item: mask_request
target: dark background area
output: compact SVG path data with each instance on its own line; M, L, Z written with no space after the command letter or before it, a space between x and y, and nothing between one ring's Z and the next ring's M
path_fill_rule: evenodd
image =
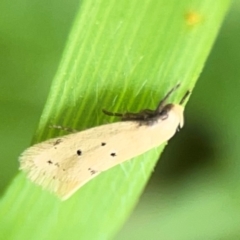
M240 50L239 46L240 38L240 1L235 1L223 25L217 40L185 110L185 126L169 143L136 209L116 239L124 239L128 236L132 239L172 239L207 239L203 236L212 236L212 239L240 239L239 232L240 218L239 214L240 182L239 174L240 170L240 133L240 105L239 101L240 77ZM65 43L73 21L78 1L72 0L66 2L50 1L48 6L44 3L32 1L16 1L10 9L7 3L1 1L0 42L0 130L1 134L0 187L2 195L18 171L18 156L30 143L32 136L37 125L53 78L57 69ZM174 236L174 232L178 232L178 237ZM202 232L201 236L195 234Z

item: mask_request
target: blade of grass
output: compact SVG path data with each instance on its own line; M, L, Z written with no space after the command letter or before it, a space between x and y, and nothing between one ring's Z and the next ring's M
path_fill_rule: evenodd
M140 2L136 0L130 1L103 0L93 1L82 1L60 65L52 86L34 141L38 142L60 134L55 130L51 130L47 127L52 124L57 124L74 128L83 129L111 121L101 113L102 107L112 111L136 111L146 108L154 108L164 94L178 82L182 83L180 88L170 99L177 103L188 89L192 89L207 57L229 4L228 0L207 1L209 0L158 1L150 0ZM130 213L153 169L163 145L141 156L103 173L80 189L74 196L64 203L28 181L23 174L19 174L14 180L0 203L1 233L6 239L65 239L66 235L70 239L109 239L119 228Z

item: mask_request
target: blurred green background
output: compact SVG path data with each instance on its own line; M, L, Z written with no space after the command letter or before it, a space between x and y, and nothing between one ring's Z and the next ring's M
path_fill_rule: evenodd
M239 127L240 117L239 97L238 92L240 88L240 47L240 2L235 0L225 21L212 51L185 111L186 125L170 142L163 155L138 205L132 215L115 239L163 239L167 240L190 239L240 239L240 209L239 205L240 193L240 165L239 161L240 147ZM1 154L0 167L0 190L2 195L18 171L18 156L30 143L32 136L37 125L53 78L57 69L79 2L74 0L64 2L54 1L19 1L14 2L10 8L6 0L0 3L1 14L0 19L0 109Z

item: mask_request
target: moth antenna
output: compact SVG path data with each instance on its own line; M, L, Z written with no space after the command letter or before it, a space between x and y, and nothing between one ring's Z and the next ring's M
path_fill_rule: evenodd
M154 111L159 112L162 110L166 103L166 101L174 91L178 89L180 85L180 83L177 84L177 85L170 90L160 102L158 105L157 109Z
M190 94L191 92L192 91L188 90L183 97L180 102L180 105L182 105Z

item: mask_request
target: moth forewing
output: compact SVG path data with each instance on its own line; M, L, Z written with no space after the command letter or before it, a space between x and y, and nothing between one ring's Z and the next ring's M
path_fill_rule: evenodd
M180 86L178 85L170 91L160 103L156 110L144 110L137 113L130 113L122 114L105 111L106 115L116 116L120 116L124 121L104 125L88 129L83 131L52 139L46 141L35 145L24 151L20 157L20 169L27 173L27 175L30 180L54 193L64 200L68 198L82 186L100 173L152 149L169 140L175 133L178 128L183 126L184 121L183 114L183 106L175 104L168 104L164 106L166 100L170 94ZM181 102L183 102L190 92L187 92Z

